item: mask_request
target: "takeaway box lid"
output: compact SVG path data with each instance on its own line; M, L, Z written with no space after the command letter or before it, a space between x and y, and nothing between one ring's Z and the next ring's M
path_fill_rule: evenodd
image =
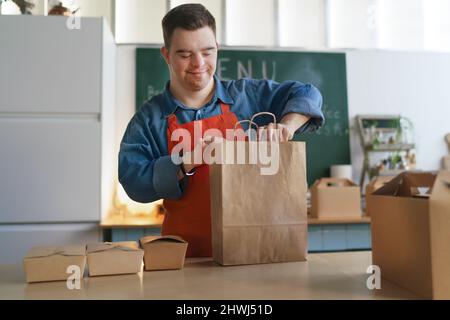
M86 249L85 245L71 245L69 246L42 246L34 247L30 249L24 259L30 258L34 258L47 257L58 255L67 256L84 256L86 253Z
M140 242L142 246L149 243L163 242L176 243L187 243L185 240L178 236L170 235L166 235L168 236L147 236L140 239Z
M439 172L403 172L374 192L372 195L379 195L401 197L405 197L428 198L433 195L434 189L438 190L441 188L435 188L436 184L442 184L450 188L450 172L441 171Z
M317 188L338 187L353 187L357 185L350 180L345 178L322 178L317 180L316 180L313 186L313 187Z
M137 251L141 250L138 245L139 244L135 241L125 241L121 242L110 242L96 243L92 243L87 245L87 253L93 253L98 252L115 250L124 251Z

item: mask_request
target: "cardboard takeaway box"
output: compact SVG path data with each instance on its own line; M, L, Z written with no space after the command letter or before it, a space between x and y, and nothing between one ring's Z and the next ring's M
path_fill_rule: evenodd
M144 250L144 268L146 271L155 270L183 269L188 243L180 237L176 236L147 236L141 238L140 241L141 245Z
M449 156L445 156L443 159L443 166L445 170L450 170L450 154Z
M373 192L377 190L383 186L388 182L394 178L396 176L377 176L372 178L370 182L366 185L365 191L366 211L366 216L370 216L370 213L368 209L370 207L369 205L370 200L371 202L371 198L370 196Z
M361 209L360 188L350 180L341 178L323 178L316 181L311 188L311 218L331 218L354 217L361 217Z
M85 245L74 245L70 246L47 246L33 247L23 259L23 263L26 276L27 283L37 282L67 280L68 277L74 275L76 279L77 272L72 274L68 267L74 265L79 267L81 280L83 278L86 261L86 249Z
M437 299L450 299L450 171L440 171L438 174L404 172L373 193L370 205L372 232L372 256L373 264L380 267L382 277L412 291L421 297Z
M87 259L89 274L89 276L111 275L118 274L129 274L141 272L144 253L143 249L140 249L137 242L133 241L125 241L123 242L117 242L93 243L87 245Z

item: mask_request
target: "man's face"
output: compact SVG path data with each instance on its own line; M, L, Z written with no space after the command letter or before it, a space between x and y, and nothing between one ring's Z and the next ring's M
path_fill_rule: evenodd
M214 33L210 27L204 27L193 31L178 28L173 32L170 49L162 47L162 53L166 61L169 66L171 82L176 85L181 85L185 90L192 91L198 91L204 89L212 80L216 69L217 55L218 48Z

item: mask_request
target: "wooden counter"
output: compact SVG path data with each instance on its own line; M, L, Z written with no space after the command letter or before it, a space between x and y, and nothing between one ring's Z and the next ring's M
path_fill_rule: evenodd
M183 270L143 272L133 275L94 277L84 277L81 290L67 290L65 281L29 284L25 283L22 265L0 265L0 299L176 299L267 299L271 300L282 299L418 299L413 294L387 281L382 281L382 290L369 290L366 286L368 275L366 271L371 262L371 251L360 252L326 253L309 254L307 262L276 263L272 264L221 267L209 259L188 259Z
M162 221L155 221L148 218L142 217L128 217L124 218L106 219L100 222L100 228L131 228L135 227L150 228L160 228L162 225ZM344 217L322 218L319 219L317 218L308 217L308 224L311 225L334 224L370 224L371 218L364 215L360 217Z

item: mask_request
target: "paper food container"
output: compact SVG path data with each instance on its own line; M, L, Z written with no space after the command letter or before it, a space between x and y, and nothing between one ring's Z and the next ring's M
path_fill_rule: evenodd
M83 278L86 261L86 249L85 245L74 245L72 246L47 246L33 247L24 258L23 263L27 282L39 282L65 280L70 276L74 279L81 279ZM79 272L73 271L74 267L79 270Z
M133 241L126 241L124 242L115 242L95 243L87 245L87 259L89 274L91 276L126 274L136 273L141 272L144 253L143 249L140 249L137 242Z
M155 270L183 269L187 249L188 243L180 237L176 236L147 236L140 239L141 246L144 250L144 268L146 271Z

